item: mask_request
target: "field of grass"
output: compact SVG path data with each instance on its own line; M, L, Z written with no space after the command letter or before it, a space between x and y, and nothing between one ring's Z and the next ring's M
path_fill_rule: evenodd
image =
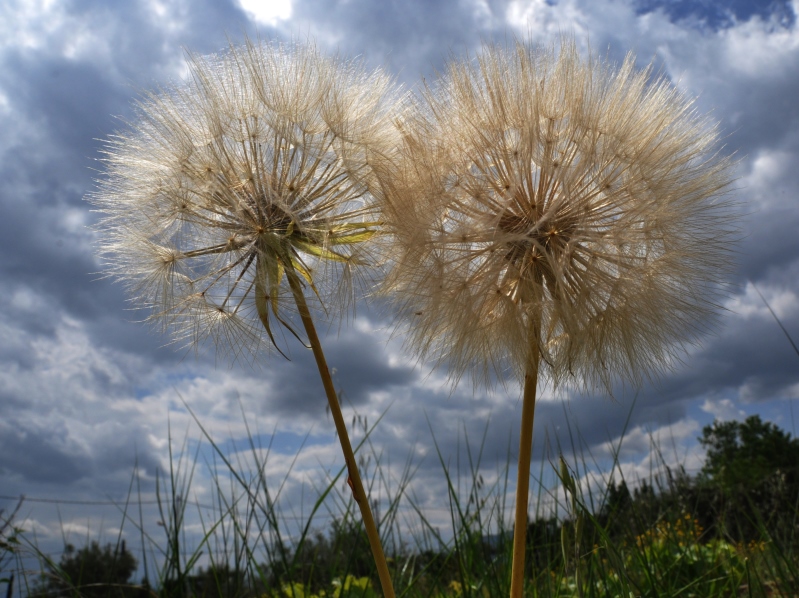
M799 506L797 502L797 472L774 469L761 462L762 476L751 493L742 486L724 488L720 475L691 476L662 464L649 480L623 480L616 466L613 480L584 459L569 463L556 457L551 464L557 487L539 491L528 528L527 596L546 597L640 596L667 597L799 596ZM12 513L6 513L0 523L0 581L15 576L15 596L112 596L312 598L376 597L380 595L369 548L354 502L338 476L319 489L313 508L297 534L288 534L287 514L280 509L280 489L267 486L261 452L252 444L252 469L244 470L207 437L219 463L214 467L217 499L213 518L200 512L204 533L200 542L188 545L183 528L192 478L199 463L178 455L173 460L173 468L160 479L157 492L164 536L150 537L132 509L123 513L127 533L140 534L148 554L130 554L121 543L102 547L96 542L65 554L58 564L39 551L33 538L14 528ZM414 469L407 463L397 483L389 485L378 457L363 458L370 446L367 440L360 449L371 489L394 492L379 514L379 525L398 597L503 597L509 593L512 535L507 474L491 487L479 475L481 448L470 451L466 472L451 472L439 454L442 476L448 484L451 528L446 535L433 525L408 490ZM320 509L334 510L330 529L316 530L311 522ZM22 570L32 555L37 558L38 570ZM599 474L600 484L580 483ZM130 581L138 562L139 582ZM135 476L131 485L132 500L136 492Z

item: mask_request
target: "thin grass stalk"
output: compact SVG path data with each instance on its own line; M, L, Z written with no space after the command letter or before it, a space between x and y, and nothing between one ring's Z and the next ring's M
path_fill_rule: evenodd
M253 435L247 422L246 416L242 409L242 416L249 442L249 446L257 474L251 485L242 484L252 506L250 510L252 516L258 520L259 533L268 526L276 536L276 540L270 547L270 543L264 542L265 549L270 556L270 562L274 562L273 547L277 550L284 574L292 571L294 567L293 557L291 564L280 529L276 509L276 503L299 457L300 452L305 445L308 435L303 440L283 479L279 485L274 497L268 486L265 475L266 463L271 453L275 435L276 427L269 441L263 461L259 456L258 451L261 447L260 443L256 446ZM267 502L262 505L256 499L260 488ZM262 512L266 520L262 523L256 513L257 509ZM304 531L300 538L300 546L306 537ZM217 446L212 443L217 453L221 455ZM244 481L240 479L240 484Z
M533 435L534 416L540 355L539 351L540 323L536 318L532 318L530 328L530 358L524 384L520 444L517 477L514 534L513 535L513 550L510 598L522 598L524 585L524 577L529 488L530 471Z
M453 531L452 550L445 558L443 564L447 564L452 558L457 559L459 580L466 595L470 595L470 586L464 573L463 558L463 551L461 536L470 533L467 519L468 515L462 507L458 490L453 482L450 472L434 434L431 422L427 417L427 422L431 432L435 449L447 484L451 523ZM446 548L447 544L432 524L422 514L417 506L413 505L414 509L442 548ZM461 482L458 478L458 488ZM440 574L436 581L440 578Z
M137 455L134 466L134 471L137 493L138 512L139 520L138 530L140 534L141 543L142 565L144 576L143 581L149 582L149 570L146 547L144 527L144 522L142 501L141 482L140 472Z
M288 267L286 275L313 353L320 375L348 470L348 483L352 490L354 499L359 506L385 598L394 598L395 595L379 535L371 510L368 498L359 474L356 461L329 369L297 274Z
M398 517L400 501L404 494L415 472L418 471L419 465L412 469L412 461L413 449L408 453L408 457L398 484L398 488L393 498L391 496L389 480L380 464L379 458L376 458L376 466L380 476L382 484L389 498L389 503L387 511L382 519L384 525L387 529L396 531L396 535L391 538L394 540L394 547L401 551L403 543L400 529L398 521ZM370 450L375 454L375 449L370 440L368 440ZM377 520L381 520L379 516Z

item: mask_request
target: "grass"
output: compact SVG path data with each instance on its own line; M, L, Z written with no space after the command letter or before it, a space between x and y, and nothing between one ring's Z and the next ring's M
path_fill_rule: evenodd
M265 475L272 447L259 445L250 433L247 459L232 460L197 421L211 454L203 460L185 437L179 451L170 454L170 469L156 482L161 537L146 530L141 512L130 507L142 501L139 476L132 476L128 502L119 509L129 535L139 537L146 548L137 557L145 582L137 584L106 581L84 567L75 571L39 552L35 540L13 528L8 517L1 521L4 530L15 530L0 546L2 562L18 564L14 573L21 596L115 596L309 598L379 597L369 545L358 516L358 510L344 484L344 468L315 488L312 506L297 526L282 497L290 473L277 485L268 483ZM750 511L758 536L741 541L720 520L707 524L697 481L660 463L648 480L624 480L618 466L618 445L612 469L602 474L588 452L576 452L572 435L572 453L580 457L569 464L561 457L543 465L536 478L539 489L528 530L525 596L541 597L646 596L658 597L799 596L799 541L795 528L774 535L765 512ZM371 442L372 427L361 424L363 436L357 449L369 494L384 496L376 516L398 596L426 598L445 597L482 598L508 595L512 546L507 467L488 484L481 475L485 436L474 444L466 438L466 462L450 467L436 443L436 452L447 491L450 529L445 534L432 522L413 493L411 484L417 468L409 458L396 476ZM187 534L188 499L199 466L208 468L213 482L213 509L197 510L199 536ZM22 553L38 556L39 571L21 571ZM333 523L326 530L313 527L318 514L327 514ZM551 470L558 476L549 489L541 482ZM119 554L121 533L107 555Z

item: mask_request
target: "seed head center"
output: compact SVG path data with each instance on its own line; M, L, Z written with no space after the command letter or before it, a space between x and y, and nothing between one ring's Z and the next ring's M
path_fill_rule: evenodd
M549 254L555 254L561 251L568 241L570 230L556 221L545 227L538 225L535 217L508 212L500 218L499 227L500 231L509 235L514 239L506 242L510 249L505 258L514 263L527 257L538 257L542 251Z
M275 234L283 236L287 235L294 219L284 208L271 201L265 201L261 210L261 216L258 228L258 234Z

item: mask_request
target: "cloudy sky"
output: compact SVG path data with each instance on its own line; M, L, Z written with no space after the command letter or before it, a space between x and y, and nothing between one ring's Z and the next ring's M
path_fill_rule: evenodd
M799 340L799 57L798 1L734 0L390 0L137 0L118 4L99 0L4 0L0 8L0 288L8 301L0 314L0 508L11 508L20 494L28 497L19 516L45 549L58 556L63 534L80 546L89 536L112 540L123 519L113 503L126 499L136 461L144 499L153 499L156 471L169 471L169 438L179 452L187 435L190 452L202 436L184 406L184 399L223 450L236 457L249 434L271 450L266 470L275 488L290 469L281 497L294 506L312 500L314 492L342 465L310 354L296 346L291 363L275 357L256 369L216 362L214 355L179 352L138 321L120 285L102 277L93 249L92 212L83 198L99 176L101 140L120 127L137 93L186 76L185 51L212 53L249 35L270 39L315 39L322 48L385 68L409 89L442 68L447 58L478 50L481 40L506 40L518 35L546 43L566 31L616 62L633 49L642 68L651 62L720 122L726 152L738 156L736 195L746 212L733 287L718 332L684 359L686 363L655 385L609 399L602 396L542 396L536 412L534 471L562 450L571 454L570 429L581 452L604 463L618 444L623 470L630 479L650 473L652 438L660 441L664 460L695 472L703 457L695 439L712 419L741 419L754 412L795 433L794 404L799 396L799 360L755 289L761 291L794 339ZM445 529L446 488L434 442L452 468L467 462L466 436L477 451L484 438L481 472L488 481L500 478L518 433L519 387L474 393L466 383L451 391L444 371L432 372L403 353L401 337L389 341L389 313L362 305L351 324L323 339L351 420L356 412L371 425L385 414L370 436L372 463L377 454L396 485L408 458L416 469L409 488L415 502ZM189 500L209 504L214 483L205 465L212 453L202 445ZM141 520L156 537L158 516L147 502ZM123 531L132 546L141 541L129 524Z

